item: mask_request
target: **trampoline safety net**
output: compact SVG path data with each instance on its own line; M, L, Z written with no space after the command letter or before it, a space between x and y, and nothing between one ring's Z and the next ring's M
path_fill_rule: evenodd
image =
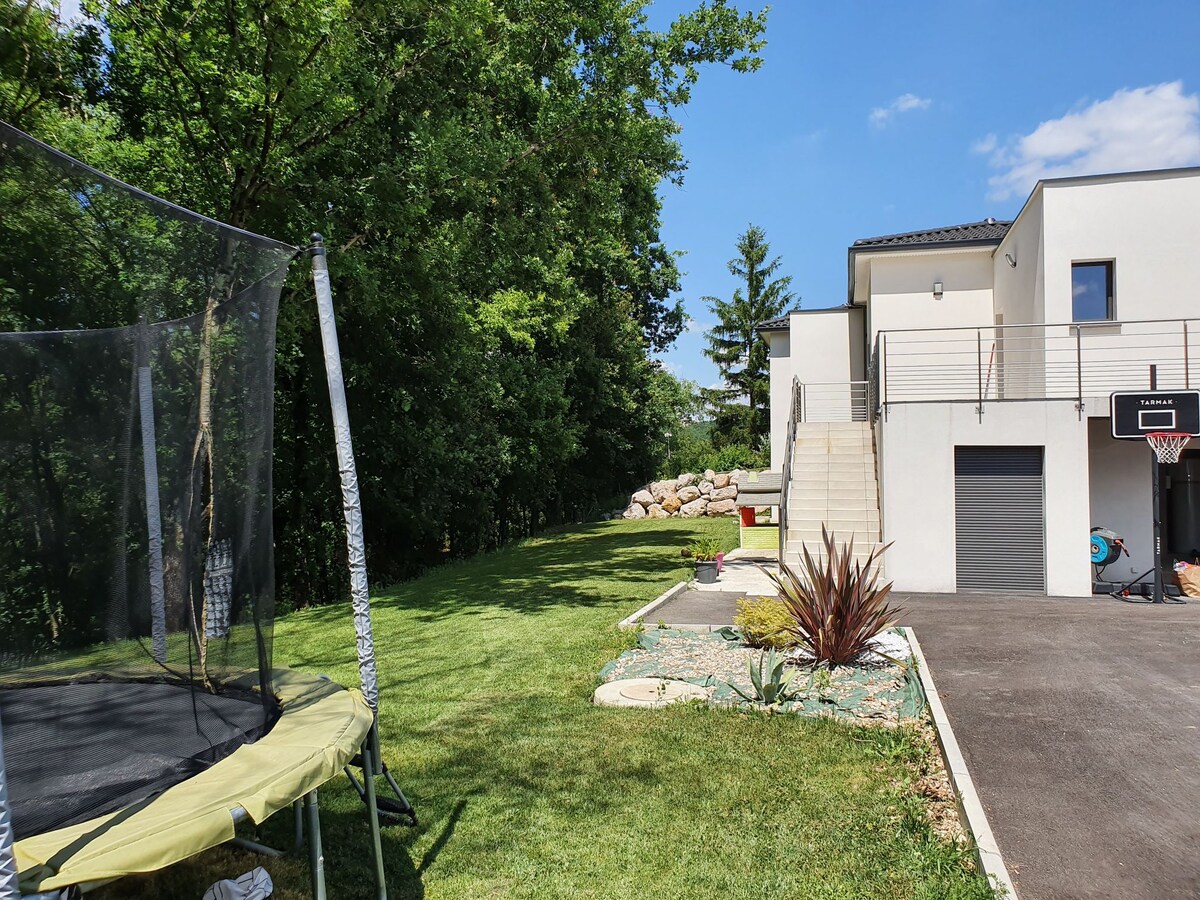
M216 223L126 186L0 123L0 665L0 709L9 796L17 839L74 824L143 800L205 768L270 729L277 714L271 683L273 580L271 467L274 332L281 285L295 248Z

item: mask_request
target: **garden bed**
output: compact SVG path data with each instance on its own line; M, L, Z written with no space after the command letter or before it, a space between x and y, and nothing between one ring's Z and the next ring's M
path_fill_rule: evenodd
M879 649L899 663L871 653L856 665L812 672L801 650L782 654L799 669L791 686L799 688L798 696L774 707L772 711L802 715L832 717L856 723L893 726L922 716L925 701L919 680L907 660L911 652L902 633L889 632L881 636ZM757 665L763 651L746 645L736 627L705 633L666 628L649 630L639 635L637 645L603 667L599 677L605 682L631 678L655 678L684 681L704 688L713 705L750 706L734 688L753 694L748 664Z

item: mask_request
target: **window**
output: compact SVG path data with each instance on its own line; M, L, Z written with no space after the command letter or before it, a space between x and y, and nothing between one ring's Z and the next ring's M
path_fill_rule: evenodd
M1113 261L1072 263L1072 302L1073 320L1077 322L1113 320L1114 316L1113 295Z

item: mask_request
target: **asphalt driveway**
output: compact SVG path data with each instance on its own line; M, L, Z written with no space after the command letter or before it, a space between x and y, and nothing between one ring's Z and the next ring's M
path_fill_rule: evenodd
M1166 606L1134 605L1106 598L1079 599L975 594L949 595L898 594L895 599L907 609L902 622L915 628L996 837L1022 899L1200 897L1200 601ZM730 625L737 595L688 593L670 601L653 615L670 623Z
M909 610L903 621L915 629L1007 864L1022 898L1155 898L1200 896L1200 602L1162 606L1134 605L1108 599L1039 598L1014 596L901 594L896 599Z

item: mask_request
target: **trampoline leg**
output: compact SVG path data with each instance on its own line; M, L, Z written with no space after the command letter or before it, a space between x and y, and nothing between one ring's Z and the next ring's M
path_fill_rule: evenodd
M370 830L378 900L387 900L386 876L382 851L380 824L373 772L375 761L372 755L371 742L368 738L361 749L364 766L364 789Z
M324 875L324 864L320 825L317 790L305 795L305 803L307 812L308 842L312 892L314 900L327 900L327 896Z
M302 800L298 799L292 803L294 822L294 830L293 851L297 853L304 847L304 824Z

